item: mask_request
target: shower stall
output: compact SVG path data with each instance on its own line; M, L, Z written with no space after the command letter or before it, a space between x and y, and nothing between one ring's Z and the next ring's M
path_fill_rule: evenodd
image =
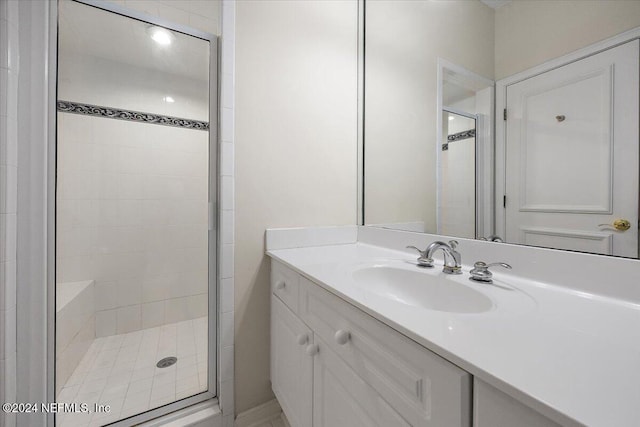
M55 400L81 409L57 413L55 426L132 425L216 396L217 240L216 231L217 181L217 49L215 36L140 14L126 13L109 3L88 3L72 0L58 1L58 68L57 101L55 258Z

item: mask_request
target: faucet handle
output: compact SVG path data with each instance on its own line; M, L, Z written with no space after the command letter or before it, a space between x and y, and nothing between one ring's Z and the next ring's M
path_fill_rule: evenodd
M503 262L499 262L488 264L482 261L478 261L474 263L474 268L470 272L470 280L476 281L484 283L492 283L492 273L488 268L495 266L500 266L507 269L513 269L509 264Z
M418 266L432 268L434 265L434 261L432 258L428 258L427 255L427 251L425 250L423 251L418 248L414 246L407 246L406 248L410 249L414 249L418 252L420 256L417 260L418 264Z
M486 268L488 268L494 266L500 266L507 269L512 269L512 266L506 263L502 262L498 262L494 263L486 264Z
M424 251L421 250L415 246L409 245L411 246L406 246L407 249L414 249L423 257L427 256L426 255L426 250Z
M457 240L451 240L448 242L451 249L455 250L459 243Z

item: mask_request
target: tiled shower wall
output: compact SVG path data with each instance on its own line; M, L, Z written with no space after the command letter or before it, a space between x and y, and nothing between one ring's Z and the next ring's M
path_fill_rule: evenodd
M16 402L16 256L17 240L16 236L17 196L17 70L18 3L0 0L0 402ZM0 413L0 427L12 427L16 425L15 414Z
M80 280L95 280L96 306L96 336L113 335L207 315L207 220L208 133L202 131L58 113L58 191L59 207L57 253L57 285ZM64 52L65 63L59 63L58 94L60 99L169 115L183 118L208 121L207 99L202 82L89 56L81 56L74 52ZM212 33L218 33L219 2L207 1L127 1L112 1L112 3ZM177 102L168 104L161 101L163 96L172 96Z
M218 172L220 179L219 193L220 207L220 220L219 224L221 249L219 274L220 318L220 352L219 362L220 366L219 391L220 405L223 415L223 427L233 427L235 416L235 331L234 317L235 309L234 263L235 241L235 97L235 54L236 32L236 0L222 0L222 24L220 54L221 62L219 78L220 86L219 108L220 116L220 168Z
M57 283L59 287L68 282L95 279L96 337L113 335L200 317L207 315L208 155L208 132L203 131L58 112L58 160Z

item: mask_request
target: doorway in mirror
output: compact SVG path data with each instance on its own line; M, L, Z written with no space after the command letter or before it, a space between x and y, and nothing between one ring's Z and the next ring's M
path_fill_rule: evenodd
M476 130L477 115L468 113L449 111L443 109L442 131L443 135L439 166L440 187L442 191L438 192L438 226L442 234L470 238L476 238L476 220L475 216L476 196Z
M493 134L494 82L458 65L438 58L438 106L441 119L437 128L437 138L442 142L442 146L437 146L436 164L437 168L436 217L436 229L438 234L470 238L482 238L493 229L493 185L491 171L493 160Z

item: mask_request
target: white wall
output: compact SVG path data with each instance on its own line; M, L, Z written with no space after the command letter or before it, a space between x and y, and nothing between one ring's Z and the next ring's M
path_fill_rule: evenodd
M517 0L497 9L495 13L495 73L496 81L546 61L571 52L624 31L640 26L640 0Z
M357 2L351 1L237 1L236 78L236 253L235 258L236 300L236 412L241 412L273 398L269 377L269 263L264 254L264 230L269 227L356 224L357 147Z
M440 143L436 138L437 57L440 57L488 78L493 76L494 53L493 40L494 11L479 1L372 1L367 4L365 124L365 220L367 224L421 221L425 222L425 231L436 230L436 150Z
M0 8L0 402L16 402L16 283L17 219L17 167L18 163L17 150L17 63L18 59L15 45L18 35L18 17L17 2L0 1ZM15 414L7 414L3 412L0 416L0 425L8 427L17 425Z

